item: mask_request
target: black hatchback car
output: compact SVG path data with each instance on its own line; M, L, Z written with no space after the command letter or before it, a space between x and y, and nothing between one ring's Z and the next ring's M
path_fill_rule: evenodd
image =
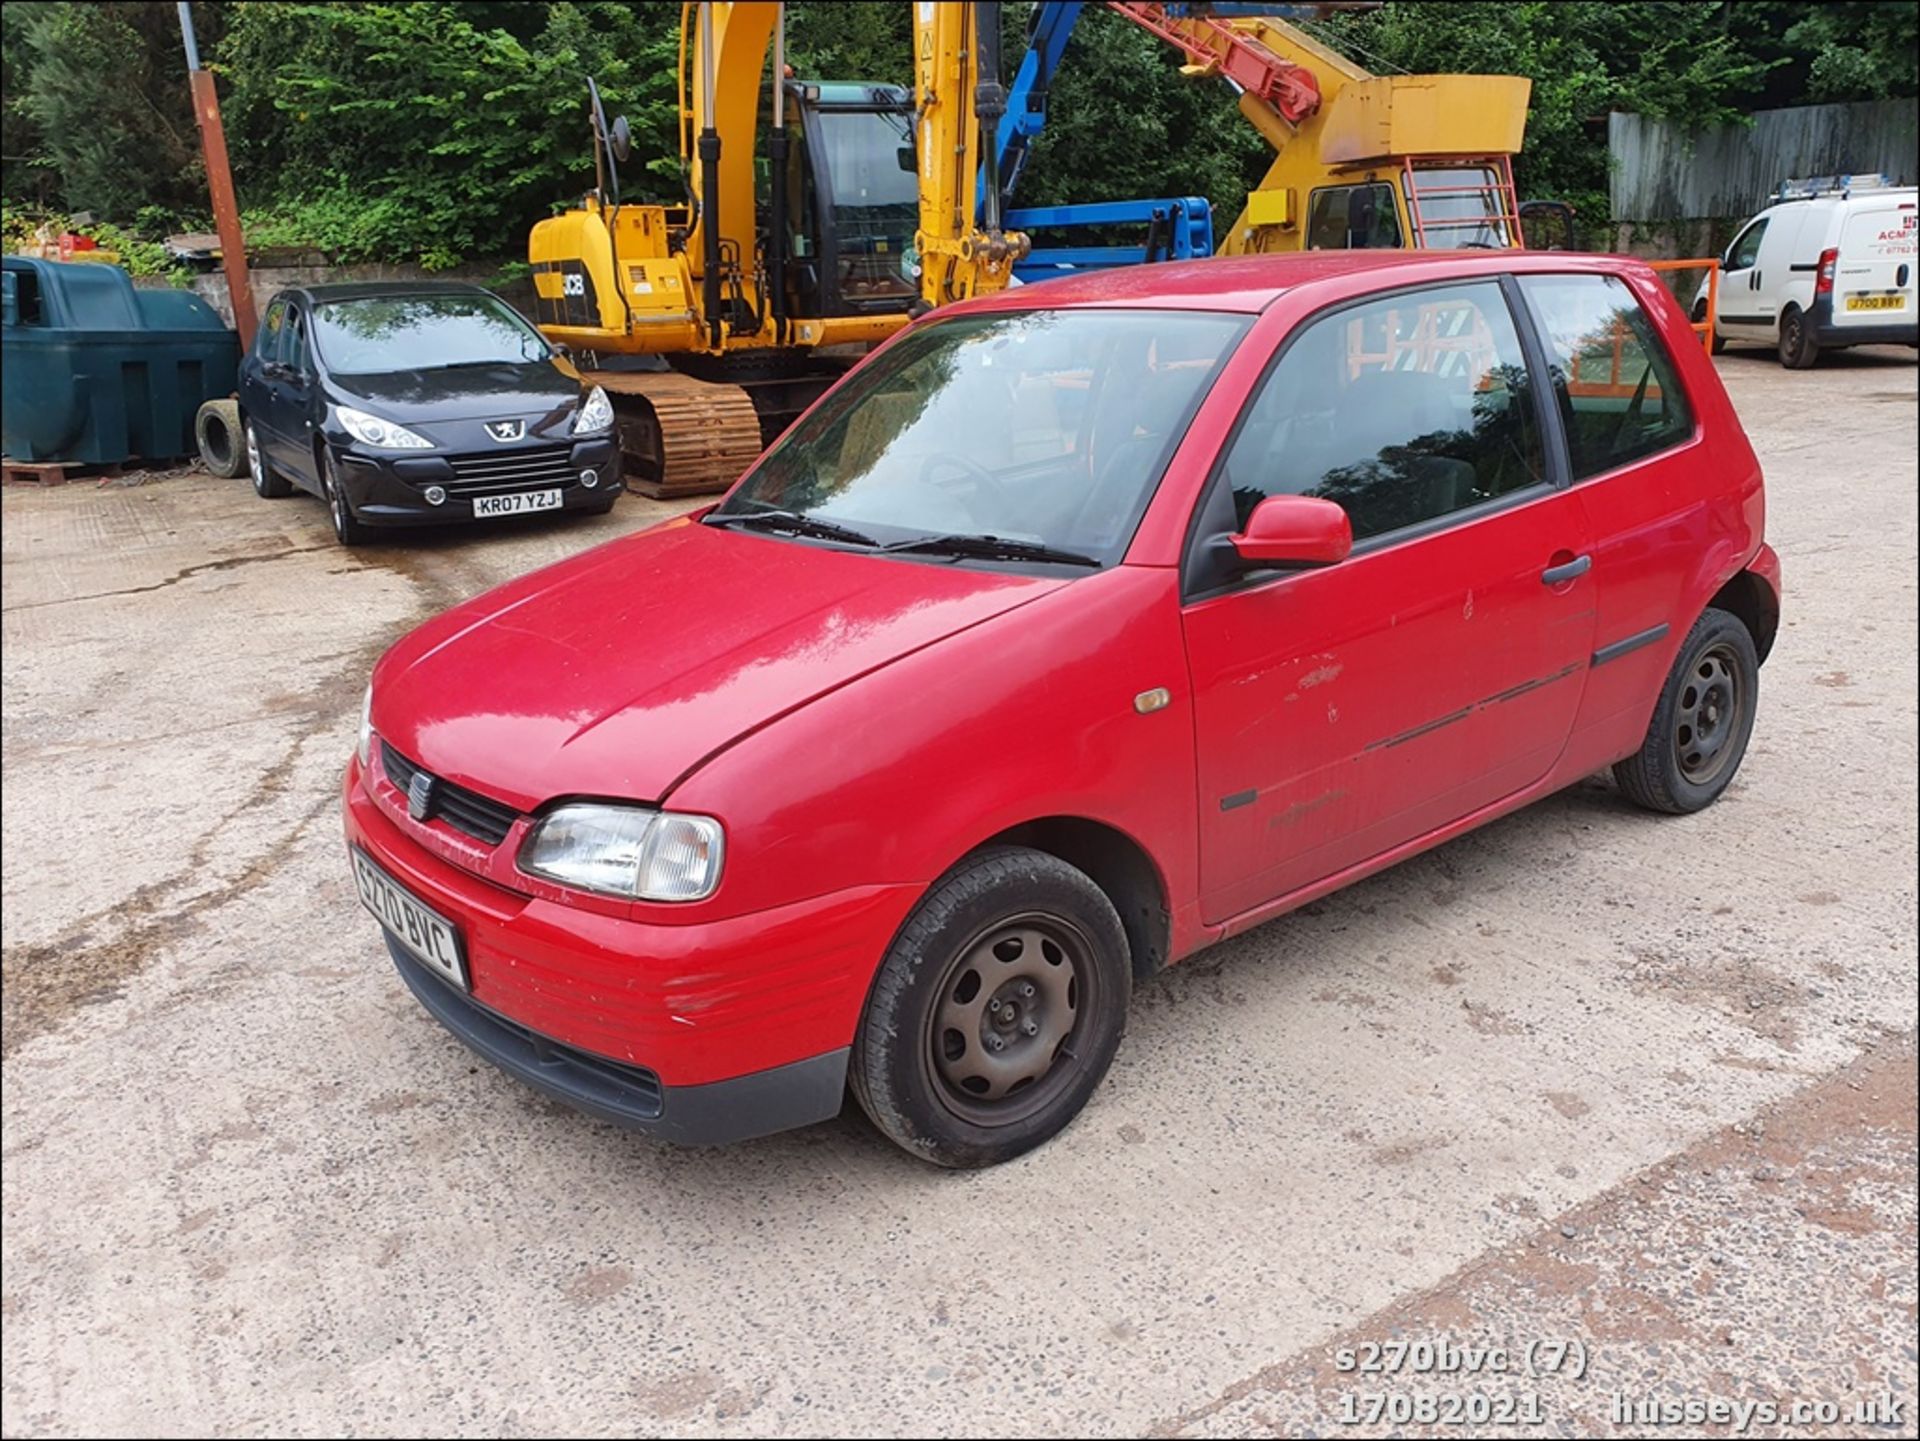
M499 298L477 286L448 282L318 286L280 292L269 305L239 373L238 398L247 462L258 495L275 499L301 487L327 501L338 540L351 546L370 539L375 529L559 510L607 511L621 488L612 406L602 389L584 384L534 328Z

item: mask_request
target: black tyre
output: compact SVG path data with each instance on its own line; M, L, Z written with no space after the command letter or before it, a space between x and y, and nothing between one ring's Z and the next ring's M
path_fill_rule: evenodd
M1699 811L1719 797L1737 773L1749 741L1757 707L1759 663L1753 640L1745 625L1732 614L1709 607L1691 629L1662 690L1641 749L1613 767L1616 780L1625 796L1644 808L1673 815Z
M321 455L321 470L323 491L337 540L344 546L359 546L373 539L372 531L353 515L350 504L338 479L336 465L331 452L323 449Z
M1051 855L1018 847L994 847L971 855L932 887L891 946L874 983L852 1052L849 1082L856 1098L881 1132L912 1153L946 1167L984 1167L1011 1159L1051 1139L1077 1115L1105 1075L1123 1034L1131 981L1128 946L1119 917L1105 894L1086 874Z
M200 463L203 469L220 478L237 478L248 466L237 400L216 399L203 403L195 415L195 437Z
M245 460L256 494L265 499L278 499L289 495L292 490L291 483L276 473L265 459L253 422L247 420L243 425Z
M1812 328L1803 311L1796 305L1788 305L1782 313L1779 331L1779 358L1782 365L1790 369L1810 369L1817 363L1819 348L1813 337Z

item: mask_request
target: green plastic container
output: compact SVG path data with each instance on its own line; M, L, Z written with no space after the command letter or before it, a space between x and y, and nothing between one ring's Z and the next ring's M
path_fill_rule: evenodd
M7 457L17 461L111 464L133 459L169 460L195 453L194 418L203 401L234 394L239 350L236 336L203 299L186 291L137 289L119 266L91 263L69 264L11 255L0 258L0 439Z

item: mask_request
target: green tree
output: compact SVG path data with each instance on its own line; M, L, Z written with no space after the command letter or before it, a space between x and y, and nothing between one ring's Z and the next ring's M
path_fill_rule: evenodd
M204 208L204 177L175 5L144 1L111 5L44 4L6 7L6 194L33 197L127 221L145 206L166 211ZM217 34L216 6L198 6L195 19Z
M410 258L441 266L469 256L514 254L534 221L593 183L585 82L595 76L611 111L625 109L642 155L673 154L675 37L655 8L580 2L529 8L416 0L398 4L243 4L235 6L219 67L232 80L228 110L241 191L265 212L270 233L276 212L313 231L310 240L349 258ZM634 189L662 190L665 178L641 168ZM520 33L496 23L504 11Z

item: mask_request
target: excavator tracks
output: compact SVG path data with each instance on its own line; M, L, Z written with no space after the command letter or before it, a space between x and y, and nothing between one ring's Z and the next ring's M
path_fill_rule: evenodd
M670 498L713 493L726 490L761 453L762 425L750 393L741 386L705 381L672 371L591 371L582 372L584 381L604 387L615 408L627 489L652 498Z

